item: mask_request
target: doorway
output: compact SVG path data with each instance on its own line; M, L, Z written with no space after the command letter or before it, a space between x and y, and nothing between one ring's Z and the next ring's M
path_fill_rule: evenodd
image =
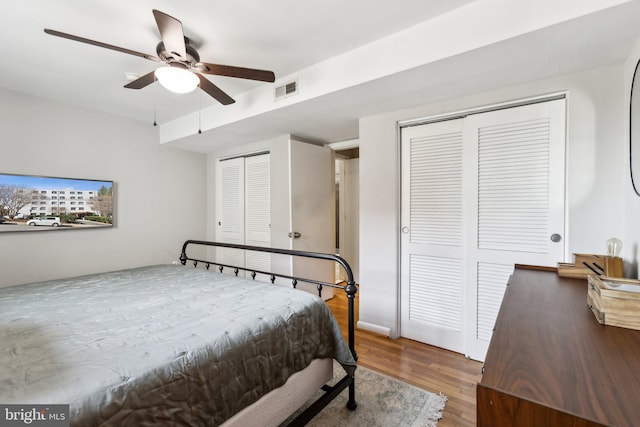
M335 150L335 197L336 233L335 237L336 247L336 253L343 257L351 266L356 283L359 283L359 147L352 147ZM336 265L336 283L346 279L343 269Z

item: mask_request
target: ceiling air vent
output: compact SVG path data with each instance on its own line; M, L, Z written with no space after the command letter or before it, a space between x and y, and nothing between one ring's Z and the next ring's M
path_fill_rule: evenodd
M298 92L298 88L297 81L293 81L280 86L275 88L275 98L276 100L284 98L295 94Z

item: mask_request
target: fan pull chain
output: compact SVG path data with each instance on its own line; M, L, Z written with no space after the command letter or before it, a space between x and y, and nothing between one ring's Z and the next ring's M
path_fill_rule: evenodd
M154 102L154 113L153 126L156 127L157 125L157 103L155 99Z
M202 95L200 94L198 94L198 122L199 120L198 127L198 134L202 134L201 125L202 102Z

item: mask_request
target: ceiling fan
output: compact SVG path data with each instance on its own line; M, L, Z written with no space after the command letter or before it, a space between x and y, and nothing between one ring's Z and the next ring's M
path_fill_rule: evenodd
M141 57L145 59L167 64L128 83L124 88L137 89L144 88L157 80L168 89L180 93L185 93L199 87L223 105L229 105L236 101L207 79L203 74L217 75L268 82L275 82L275 74L271 71L247 68L201 62L198 52L190 45L190 40L184 35L181 21L155 9L153 12L162 40L156 47L157 57L132 50L49 29L43 29L47 34L97 46Z

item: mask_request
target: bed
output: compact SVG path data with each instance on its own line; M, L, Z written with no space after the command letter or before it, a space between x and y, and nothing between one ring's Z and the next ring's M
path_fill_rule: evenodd
M357 357L354 346L353 300L357 291L349 265L341 257L335 255L190 240L185 242L177 264L150 266L0 289L0 404L69 404L71 425L277 425L288 418L289 425L304 425L343 390L349 388L348 409L355 409L355 371ZM239 277L244 269L219 263L201 256L212 247L238 249L312 258L336 262L346 270L348 279L345 286L271 272L247 270L247 276L267 275L271 283ZM340 287L347 293L349 308L347 345L335 319L320 297L294 289L300 281L315 284L320 294L325 287ZM332 387L324 385L332 376L333 359L344 367L344 376ZM322 387L323 393L313 404L292 419L291 414ZM291 282L291 287L277 286L276 279Z

